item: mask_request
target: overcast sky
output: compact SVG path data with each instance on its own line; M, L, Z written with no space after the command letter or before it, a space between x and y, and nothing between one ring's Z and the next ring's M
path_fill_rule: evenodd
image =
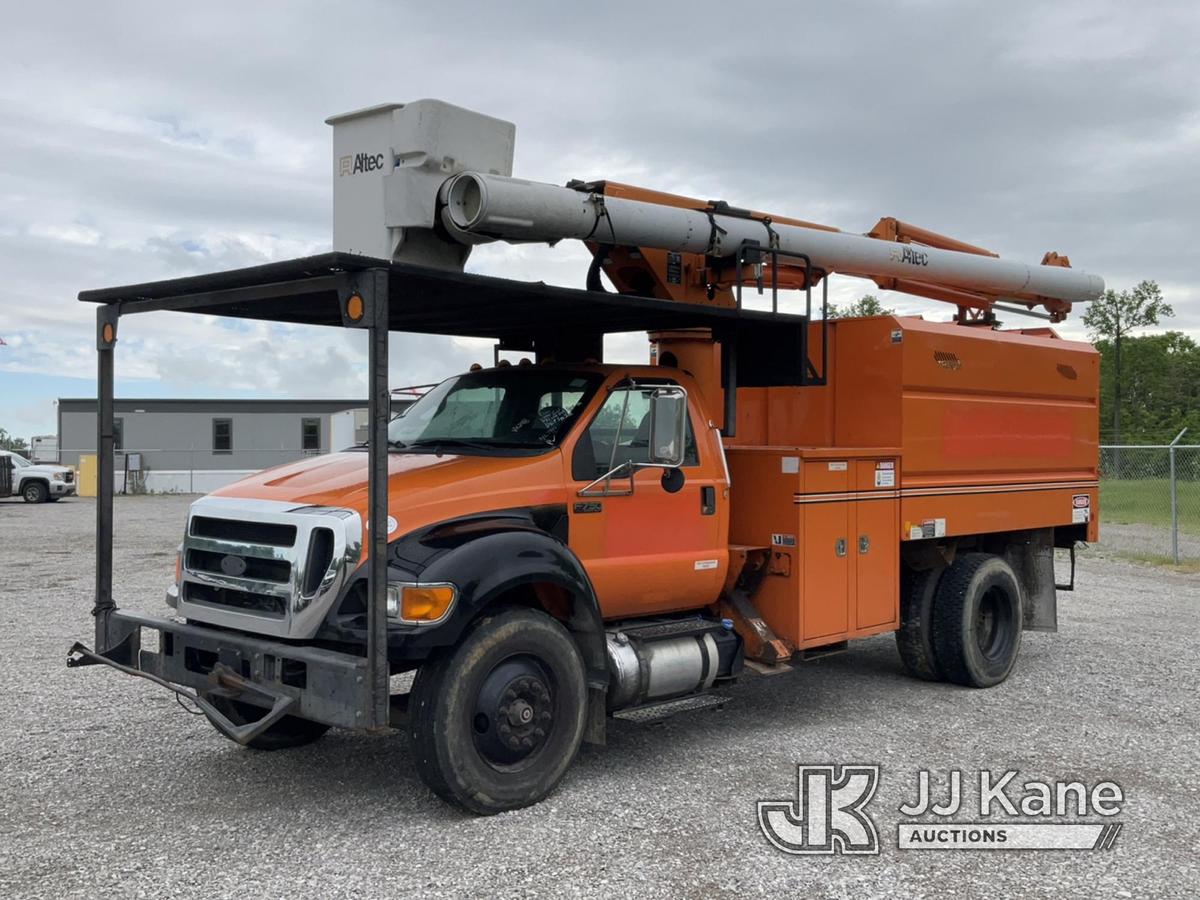
M326 116L381 102L437 97L517 124L515 175L546 181L611 178L864 231L889 214L1033 263L1054 249L1117 288L1156 278L1179 315L1170 326L1200 332L1200 255L1195 249L1200 172L1200 3L843 2L819 5L696 3L223 3L6 3L0 46L0 358L0 426L22 436L55 431L55 397L95 395L94 311L75 300L78 290L236 267L327 250L331 240L331 133ZM288 328L157 313L125 322L117 357L118 396L365 397L363 335L340 330ZM494 245L472 255L472 270L582 286L587 256L580 245L545 248ZM393 385L434 381L492 353L471 342L396 336L393 345ZM951 308L880 295L890 307L946 318ZM642 360L644 338L612 341L611 356ZM843 278L834 296L850 300L874 286ZM1081 336L1077 313L1063 333Z

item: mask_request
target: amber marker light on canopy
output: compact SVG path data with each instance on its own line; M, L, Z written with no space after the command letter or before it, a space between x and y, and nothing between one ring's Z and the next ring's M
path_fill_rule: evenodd
M359 294L355 293L350 295L346 303L346 314L349 319L354 322L360 321L364 317L365 308L363 299Z
M105 323L102 328L102 338L104 343L109 344L113 343L115 333L113 325L110 323Z
M388 596L387 611L389 616L406 622L422 624L430 624L442 621L446 617L454 603L457 592L454 584L446 583L414 584L391 583L388 587Z

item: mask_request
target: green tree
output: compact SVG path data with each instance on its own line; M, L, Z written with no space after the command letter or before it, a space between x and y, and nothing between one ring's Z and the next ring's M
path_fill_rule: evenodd
M28 455L28 447L24 439L10 435L5 428L0 428L0 450L5 450L15 452L24 455Z
M1174 315L1172 307L1166 303L1156 282L1151 280L1144 280L1131 289L1121 291L1109 290L1099 299L1090 303L1082 319L1095 341L1105 339L1111 342L1113 349L1112 441L1120 444L1123 376L1122 344L1131 330L1157 325L1160 319Z
M1166 443L1185 426L1193 433L1200 433L1200 344L1182 332L1170 331L1166 333L1127 337L1123 343L1122 409L1121 420L1124 434L1137 436L1134 442ZM1116 390L1114 342L1106 339L1096 342L1096 348L1101 355L1101 420L1110 422ZM1103 443L1117 443L1116 436L1106 427L1102 432Z
M868 294L851 303L841 307L836 304L830 304L828 308L828 319L865 317L892 314L894 310L884 307L874 295Z

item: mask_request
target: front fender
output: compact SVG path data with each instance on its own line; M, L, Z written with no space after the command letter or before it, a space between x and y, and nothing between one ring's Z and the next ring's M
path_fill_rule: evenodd
M536 582L552 583L586 600L599 617L594 591L582 564L569 548L547 534L530 531L510 531L491 534L468 541L436 560L421 573L420 581L450 581L459 587L459 609L466 614L485 607L513 588Z
M389 581L450 582L458 588L458 598L448 618L435 626L389 625L389 654L396 663L418 663L439 649L454 646L471 623L506 594L525 585L545 583L561 588L570 599L563 623L575 636L591 675L606 683L606 663L602 617L593 587L581 562L563 541L537 526L532 519L517 514L470 520L469 527L443 525L400 538L389 547ZM365 575L364 571L348 588L347 594L336 606L320 636L343 643L365 642L366 611L354 605L351 596Z

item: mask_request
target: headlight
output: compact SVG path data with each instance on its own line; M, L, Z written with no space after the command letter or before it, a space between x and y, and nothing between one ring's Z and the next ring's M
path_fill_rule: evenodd
M57 481L62 481L64 478L64 472L57 471L52 473L52 480Z
M386 609L388 617L412 624L436 624L445 619L453 607L457 594L456 586L448 582L432 583L413 583L393 582L388 584Z

